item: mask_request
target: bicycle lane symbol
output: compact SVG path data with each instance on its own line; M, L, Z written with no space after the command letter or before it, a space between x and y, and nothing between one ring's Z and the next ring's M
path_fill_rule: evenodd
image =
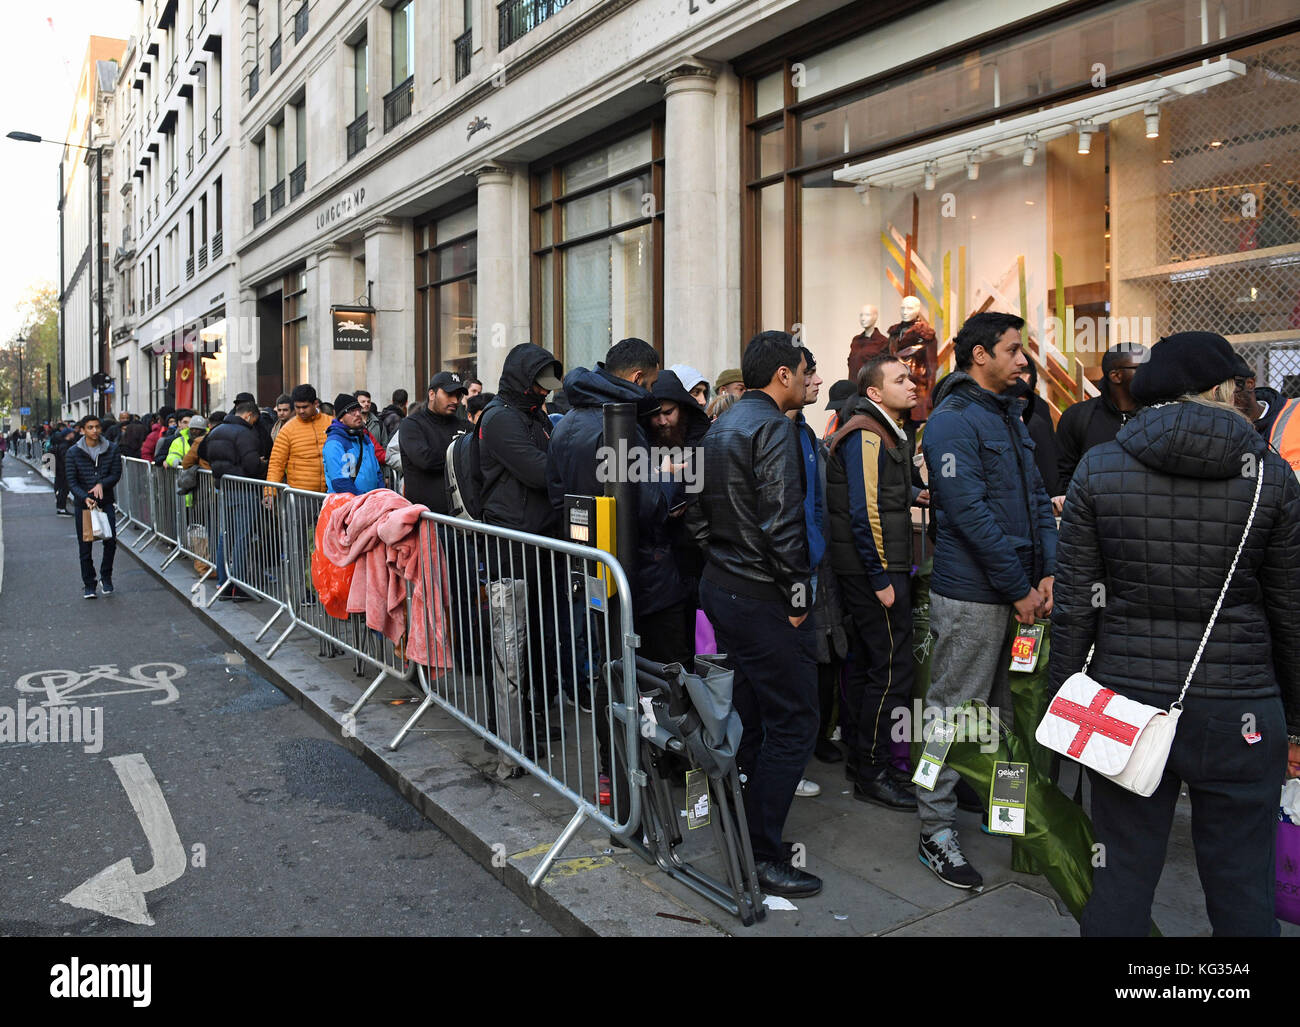
M49 707L69 705L84 699L139 692L163 692L162 697L152 701L151 705L163 705L176 701L180 695L173 682L187 675L186 667L168 662L153 662L133 666L126 674L119 673L116 664L97 665L82 673L59 669L36 671L23 675L14 685L19 692L47 694L40 706Z

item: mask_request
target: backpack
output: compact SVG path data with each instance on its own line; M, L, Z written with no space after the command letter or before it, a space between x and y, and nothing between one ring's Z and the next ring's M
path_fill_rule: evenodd
M482 469L477 467L477 432L462 433L453 438L446 451L445 474L448 493L448 505L451 515L461 519L482 520ZM475 476L476 468L479 473Z

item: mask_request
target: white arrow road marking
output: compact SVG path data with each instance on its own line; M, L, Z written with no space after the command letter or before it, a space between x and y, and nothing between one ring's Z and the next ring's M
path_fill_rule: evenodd
M137 924L151 926L156 923L149 915L144 896L146 892L158 889L181 878L186 866L186 855L160 787L142 754L130 754L110 759L146 835L154 860L154 866L144 874L135 874L131 859L127 857L109 866L63 897L62 902Z

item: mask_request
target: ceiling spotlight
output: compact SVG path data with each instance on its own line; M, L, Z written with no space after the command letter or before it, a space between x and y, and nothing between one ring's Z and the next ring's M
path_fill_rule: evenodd
M1025 147L1022 162L1025 167L1029 167L1033 165L1038 144L1037 133L1029 133L1025 139Z
M1146 138L1151 139L1159 138L1159 125L1160 117L1158 104L1150 103L1144 107L1144 116L1146 132Z
M1088 119L1078 122L1078 135L1079 133L1077 152L1080 155L1086 155L1090 154L1091 139L1096 130L1094 123Z
M924 169L924 188L928 191L933 191L936 185L938 166L937 161L933 160L926 163Z
M980 164L983 160L984 156L978 147L969 151L966 161L966 171L969 180L973 181L978 180Z

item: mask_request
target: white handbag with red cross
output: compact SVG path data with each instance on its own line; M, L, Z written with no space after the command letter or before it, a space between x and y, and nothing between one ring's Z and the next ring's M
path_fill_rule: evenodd
M1090 678L1086 673L1095 651L1095 644L1090 650L1082 670L1068 678L1053 699L1036 732L1036 740L1045 747L1066 756L1139 795L1149 797L1160 784L1183 707L1183 700L1210 636L1256 514L1263 481L1263 461L1257 463L1257 484L1246 528L1180 694L1167 711L1128 699Z

